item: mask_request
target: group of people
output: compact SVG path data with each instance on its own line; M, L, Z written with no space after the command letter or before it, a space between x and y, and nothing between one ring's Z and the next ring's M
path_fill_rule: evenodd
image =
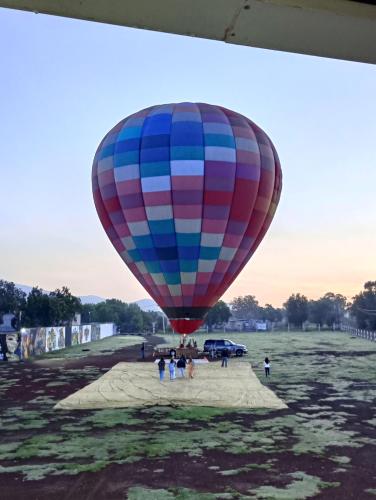
M188 366L188 377L192 380L194 373L194 361L190 356L187 361L183 353L177 361L174 356L171 356L170 360L166 362L163 356L160 359L158 363L159 377L161 382L163 382L165 376L166 364L168 364L169 375L170 377L170 381L176 380L176 369L178 371L180 378L185 378L185 371Z
M169 376L171 381L176 379L176 371L177 369L181 378L185 378L185 371L188 365L188 376L191 380L193 377L195 365L194 361L190 356L187 361L183 353L177 361L173 355L172 355L169 362L165 360L163 356L160 359L158 363L159 377L161 382L163 381L165 376L166 364L168 365ZM229 355L229 351L227 349L223 349L222 354L222 362L221 366L227 368L228 364ZM268 357L265 357L264 362L264 366L265 376L268 377L270 376L271 365Z
M182 348L186 347L187 348L193 348L197 349L197 343L195 339L191 338L189 338L187 343L185 346L186 338L184 334L183 336L179 347Z

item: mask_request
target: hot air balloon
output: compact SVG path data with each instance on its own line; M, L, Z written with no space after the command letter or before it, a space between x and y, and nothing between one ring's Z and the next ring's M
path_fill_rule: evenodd
M270 139L260 128L247 118L223 107L201 103L179 103L158 105L142 110L124 119L108 132L98 147L93 163L92 180L94 201L101 222L114 247L130 270L167 315L174 330L180 334L193 333L203 322L206 314L236 278L255 251L269 227L279 201L282 184L282 174L277 153Z

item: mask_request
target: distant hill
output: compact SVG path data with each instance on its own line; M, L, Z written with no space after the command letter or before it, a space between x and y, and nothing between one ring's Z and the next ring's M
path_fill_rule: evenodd
M20 289L25 293L28 295L31 291L33 287L27 285L19 284L15 283L15 286L19 289ZM42 291L45 293L50 293L49 291L45 290Z
M152 311L161 312L161 309L159 307L153 300L149 299L143 299L133 302L133 303L137 304L140 308L142 310L146 312L148 311ZM81 299L82 304L97 304L106 300L105 298L93 295L88 295L86 296L82 296L78 297Z
M150 311L161 312L161 310L159 306L151 299L142 299L135 302L143 311Z
M79 296L80 300L81 300L82 304L97 304L106 300L105 298L94 295L87 295L85 296Z

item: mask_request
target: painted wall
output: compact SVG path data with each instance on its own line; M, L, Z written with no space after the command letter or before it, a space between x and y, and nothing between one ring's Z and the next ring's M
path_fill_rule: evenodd
M21 333L22 339L21 345L22 347L22 356L24 360L30 357L76 345L85 344L89 342L99 340L116 334L116 326L112 323L106 323L104 324L94 324L66 327L59 326L55 327L46 327L23 329Z

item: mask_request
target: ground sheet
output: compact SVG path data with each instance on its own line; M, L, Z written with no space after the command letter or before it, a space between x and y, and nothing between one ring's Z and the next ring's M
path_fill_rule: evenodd
M230 408L259 408L282 409L287 408L284 402L280 399L268 388L261 383L253 371L249 362L243 361L230 361L228 368L222 368L219 363L212 363L200 364L195 370L193 379L178 377L170 382L167 369L165 381L159 382L157 367L152 363L119 363L97 380L59 402L54 408L61 409L93 409L156 406L200 406Z

